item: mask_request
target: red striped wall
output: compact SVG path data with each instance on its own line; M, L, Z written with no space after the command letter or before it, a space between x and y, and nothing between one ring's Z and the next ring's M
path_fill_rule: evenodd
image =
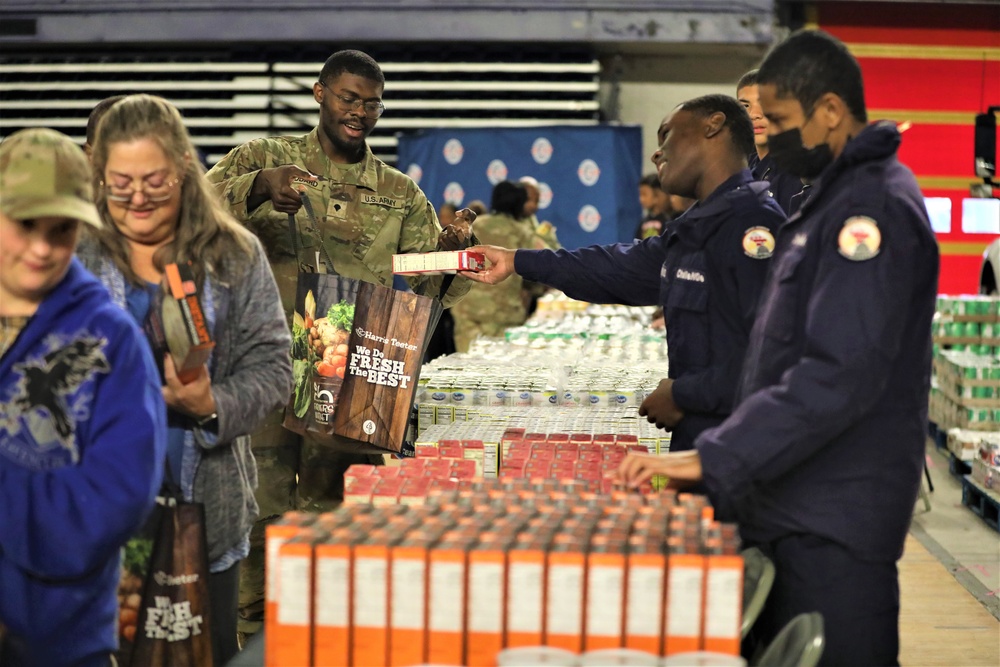
M951 293L977 292L982 249L996 237L961 232L962 199L968 197L968 185L976 181L973 171L974 116L990 106L1000 106L1000 5L971 5L883 2L831 2L818 4L815 10L816 24L848 44L858 58L865 80L866 101L871 119L888 118L911 124L904 135L899 157L914 171L926 196L946 196L952 199L952 233L938 235L942 251L941 292Z

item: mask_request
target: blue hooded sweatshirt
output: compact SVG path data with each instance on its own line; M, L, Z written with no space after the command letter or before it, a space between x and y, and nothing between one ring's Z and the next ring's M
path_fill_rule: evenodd
M113 304L105 288L74 259L65 278L44 300L0 362L0 624L7 626L0 662L10 667L25 665L106 665L117 646L118 618L117 587L120 574L120 548L148 516L161 482L165 452L166 420L158 373L143 335L127 313Z

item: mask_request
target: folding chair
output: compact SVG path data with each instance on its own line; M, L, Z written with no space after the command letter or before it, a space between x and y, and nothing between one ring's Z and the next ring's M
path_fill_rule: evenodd
M741 638L746 638L753 624L760 615L773 584L775 576L775 568L773 562L756 547L750 547L741 552L744 562L743 602Z
M822 655L824 646L823 618L817 611L798 615L784 627L754 663L757 667L816 667Z

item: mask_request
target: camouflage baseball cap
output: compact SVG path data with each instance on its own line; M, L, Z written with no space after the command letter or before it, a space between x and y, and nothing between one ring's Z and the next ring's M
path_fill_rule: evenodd
M29 128L10 135L0 145L0 210L8 217L19 220L47 217L67 217L80 220L97 228L102 228L101 219L93 202L90 164L83 151L66 135L47 128Z

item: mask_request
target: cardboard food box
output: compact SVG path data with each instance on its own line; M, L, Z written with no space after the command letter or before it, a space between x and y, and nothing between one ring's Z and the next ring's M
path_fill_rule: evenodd
M486 269L486 257L481 253L466 250L421 253L393 254L393 274L451 273L455 273L459 271L480 271Z
M404 444L427 340L442 311L441 303L435 299L334 275L302 273L299 278L293 325L292 351L294 391L285 413L285 427L336 448L357 452L389 452L412 457L413 448Z
M215 345L211 337L198 294L197 287L190 265L171 263L164 267L163 283L154 300L144 323L144 329L150 344L162 378L164 355L169 352L174 362L178 379L185 384L192 382L197 376L201 367L206 364Z

